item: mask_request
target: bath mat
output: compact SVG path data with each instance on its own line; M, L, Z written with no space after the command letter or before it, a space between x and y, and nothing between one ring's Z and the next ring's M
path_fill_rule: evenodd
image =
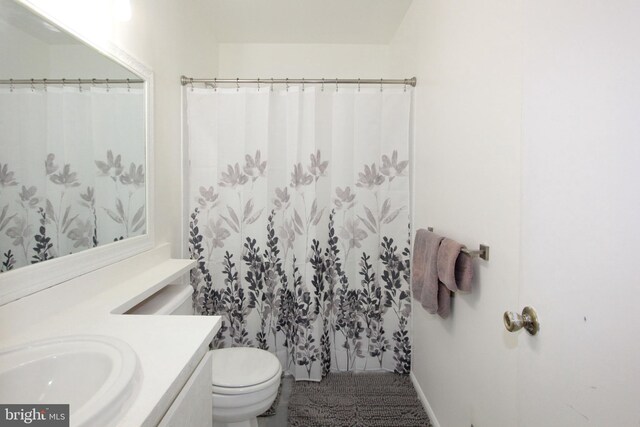
M289 403L288 414L288 424L292 427L317 427L342 426L365 427L432 427L430 420L425 412L409 377L390 373L331 373L320 382L298 381L294 383Z

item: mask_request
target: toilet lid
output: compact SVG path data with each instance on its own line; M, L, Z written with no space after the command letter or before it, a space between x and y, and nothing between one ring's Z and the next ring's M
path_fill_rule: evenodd
M212 382L214 386L229 388L243 387L247 387L259 384L267 381L279 374L281 367L279 360L272 354L267 351L255 348L238 347L215 350L211 351L212 357Z

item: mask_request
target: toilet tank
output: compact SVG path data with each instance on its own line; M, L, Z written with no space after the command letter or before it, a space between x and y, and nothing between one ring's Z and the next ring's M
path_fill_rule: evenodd
M194 289L189 285L170 284L164 287L126 312L125 314L138 314L175 315L194 315L191 296Z

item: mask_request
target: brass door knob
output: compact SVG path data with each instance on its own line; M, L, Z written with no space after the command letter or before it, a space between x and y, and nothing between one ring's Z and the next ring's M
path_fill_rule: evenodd
M503 319L505 327L509 332L514 332L524 327L527 332L531 335L536 335L540 328L537 313L532 307L527 306L523 310L521 315L517 313L506 311L503 316Z

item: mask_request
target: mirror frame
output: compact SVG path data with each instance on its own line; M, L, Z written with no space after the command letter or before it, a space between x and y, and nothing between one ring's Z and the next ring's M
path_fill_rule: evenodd
M13 0L38 16L70 34L89 47L138 75L144 80L145 98L145 196L146 234L92 248L76 253L19 268L0 274L0 306L98 269L113 264L154 247L154 211L153 196L154 192L153 121L153 71L109 41L98 47L89 40L25 0Z

